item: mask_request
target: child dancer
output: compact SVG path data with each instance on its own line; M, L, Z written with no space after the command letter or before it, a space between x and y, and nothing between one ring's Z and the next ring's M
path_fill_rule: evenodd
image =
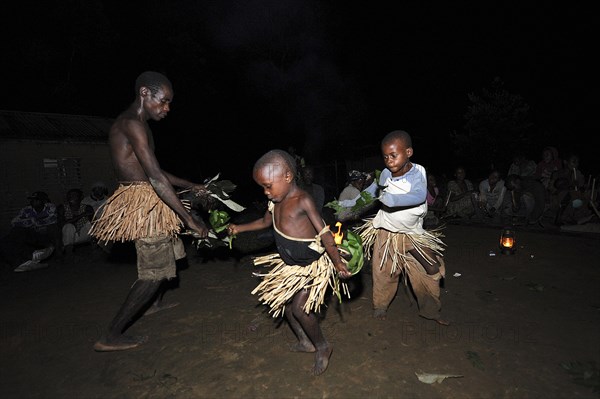
M435 231L428 231L423 228L423 221L427 211L427 178L424 166L411 163L410 158L413 154L412 141L410 136L407 132L399 130L388 134L382 139L381 147L383 158L386 168L381 172L379 186L384 188L378 198L382 205L376 216L358 228L367 256L372 248L373 298L374 317L381 320L386 318L387 310L397 291L399 278L401 274L409 281L417 300L420 316L434 320L443 325L449 324L440 318L441 305L439 284L445 273L444 263L442 257L443 243L439 238L441 234Z
M253 170L253 179L262 187L269 201L269 207L263 218L241 225L230 224L228 228L230 235L267 228L273 226L278 254L254 259L255 264L266 263L274 267L270 272L263 275L263 281L251 292L260 294L259 300L270 306L274 317L284 314L290 326L298 338L298 342L292 347L292 351L307 352L315 352L315 360L312 371L315 376L321 374L326 370L333 348L323 336L316 313L324 302L325 292L330 285L339 296L340 278L344 279L351 276L341 258L332 234L325 225L317 209L311 196L296 184L296 163L289 153L281 150L272 150L261 157L256 163Z

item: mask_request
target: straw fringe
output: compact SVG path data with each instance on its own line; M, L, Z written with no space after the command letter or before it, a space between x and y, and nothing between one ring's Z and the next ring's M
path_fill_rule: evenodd
M130 184L121 184L110 197L107 201L100 216L93 222L90 234L100 241L129 241L161 235L174 236L180 232L182 221L174 211L160 199L150 184L145 182L137 182Z
M330 287L341 302L341 293L350 298L349 291L347 285L339 280L333 263L326 253L308 266L287 265L277 253L254 258L253 262L255 266L265 265L273 268L268 273L255 273L255 275L263 277L262 282L253 290L252 294L259 294L259 300L270 307L269 313L276 317L284 314L285 306L293 297L296 293L303 289L309 290L309 295L306 303L303 308L306 313L319 312L321 307L324 303L327 288Z
M430 249L435 254L442 257L445 249L445 244L440 238L445 236L442 234L443 225L434 229L427 230L422 234L412 234L396 233L390 232L386 240L383 244L383 255L379 266L381 270L387 258L392 260L391 274L394 274L399 268L410 267L406 250L407 240L429 263L435 263L424 250L424 248ZM364 223L356 228L355 230L360 236L363 242L363 247L367 260L371 258L374 244L378 233L378 229L373 227L373 218L364 219Z

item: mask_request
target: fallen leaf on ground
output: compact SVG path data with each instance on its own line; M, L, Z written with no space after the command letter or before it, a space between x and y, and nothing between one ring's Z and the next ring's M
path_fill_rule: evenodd
M447 374L425 373L415 373L419 381L429 384L431 384L436 383L434 382L440 383L447 378L461 378L465 376L461 375Z

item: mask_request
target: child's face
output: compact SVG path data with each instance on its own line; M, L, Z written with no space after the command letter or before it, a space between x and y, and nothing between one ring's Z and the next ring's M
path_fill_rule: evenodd
M292 186L292 179L291 172L278 164L268 164L257 170L253 176L256 183L263 188L263 191L267 198L275 203L280 202L284 199L289 192Z
M402 140L396 139L386 143L383 143L381 147L383 159L386 167L391 171L393 177L403 176L410 168L409 165L410 158L413 153L412 147L406 147L405 143Z

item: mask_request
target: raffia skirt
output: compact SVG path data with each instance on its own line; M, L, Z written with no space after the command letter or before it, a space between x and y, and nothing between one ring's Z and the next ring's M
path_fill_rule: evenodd
M309 291L308 299L303 308L306 313L318 312L325 301L325 295L329 286L341 302L341 292L349 298L349 291L346 283L340 281L333 263L325 252L319 259L306 266L288 265L280 258L279 254L274 254L257 257L253 260L255 266L261 266L273 267L268 273L253 273L263 278L262 282L252 291L253 295L258 293L260 301L270 307L269 313L275 318L284 314L285 306L299 291L304 289Z
M108 199L102 210L101 216L97 214L89 233L101 242L118 241L134 241L141 238L155 237L160 236L175 237L180 231L183 223L176 213L158 197L152 186L147 182L123 182Z
M441 258L445 249L445 245L441 238L443 235L441 227L435 229L427 230L422 234L418 234L390 233L382 247L383 253L382 260L380 265L373 265L373 267L382 267L383 263L388 259L392 260L391 274L404 267L407 262L407 248L415 248L426 260L430 257L423 250L428 249ZM374 244L379 229L373 228L373 218L363 220L365 223L355 229L361 237L366 258L371 259Z

